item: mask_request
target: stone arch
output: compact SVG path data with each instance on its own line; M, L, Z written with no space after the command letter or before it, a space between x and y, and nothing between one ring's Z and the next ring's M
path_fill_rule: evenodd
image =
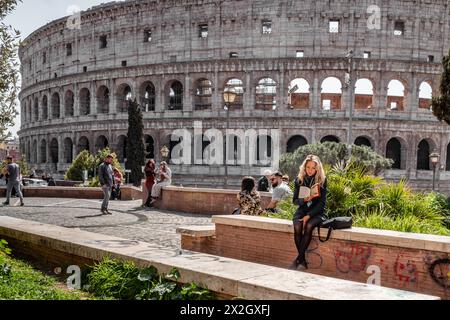
M106 86L102 85L97 90L97 109L98 107L97 113L101 114L105 114L109 113L110 97L110 92L109 90Z
M90 151L90 146L89 139L87 137L83 136L79 138L77 146L77 152L78 154L85 150Z
M48 100L47 95L44 95L42 99L42 119L44 120L48 120L49 116L48 109Z
M421 109L425 109L430 110L431 106L431 101L433 92L432 87L429 82L425 81L424 81L420 83L419 88L419 108Z
M127 136L123 135L118 136L118 140L116 150L117 158L120 163L124 163L126 158L127 158L127 144L128 140Z
M40 143L40 149L39 147L40 157L41 163L46 163L47 161L47 141L44 139L42 139Z
M143 106L144 112L155 111L156 99L156 90L154 84L150 81L146 81L141 85L140 90L140 97L141 105Z
M358 146L366 146L372 149L374 149L374 145L372 143L371 139L365 136L360 136L355 139L354 144Z
M225 137L224 138L224 157L225 161L228 161L228 164L237 165L239 161L244 162L245 160L245 150L243 154L242 145L243 141L242 141L241 137L235 134L230 134ZM227 143L229 144L227 147Z
M211 143L211 141L207 139L204 139L206 135L202 134L198 134L200 135L195 135L193 139L193 143L198 145L198 146L202 145L201 149L196 150L195 148L194 151L194 163L197 164L199 160L200 161L204 162L205 158L206 160L210 156L205 154L205 150Z
M176 80L172 80L167 83L166 88L166 96L168 100L168 104L167 108L170 110L182 110L183 108L183 96L184 90L183 85L180 81Z
M117 107L117 112L121 113L125 113L128 112L129 103L132 99L132 91L131 86L126 83L123 83L118 86L116 91Z
M242 109L243 107L243 97L245 90L244 84L242 80L238 78L231 78L226 81L224 88L224 92L227 89L233 89L236 93L237 94L235 100L231 105L230 103L231 110ZM221 98L223 104L225 103L223 99L223 94Z
M37 140L33 140L32 145L32 149L30 162L34 164L37 164L38 147L38 143Z
M405 84L401 81L396 79L392 79L388 84L387 97L387 108L388 110L397 111L402 111L405 109L406 103L406 97Z
M321 106L323 110L328 110L341 109L342 99L342 84L339 78L333 77L327 77L322 81L321 86Z
M26 160L29 162L31 159L31 142L28 140L26 144Z
M256 159L259 165L263 165L261 162L269 161L272 157L273 153L273 141L271 136L269 135L260 135L257 137L256 146Z
M201 78L196 81L195 82L195 87L194 106L195 110L202 110L211 109L212 103L212 98L213 86L211 81L205 78Z
M74 115L74 94L71 90L67 90L65 94L65 117L73 117Z
M89 115L91 112L91 94L89 89L87 88L82 88L79 93L80 111L79 111L81 116Z
M387 142L386 147L386 158L392 159L394 162L392 166L392 169L400 169L404 170L406 165L406 147L405 149L406 144L402 139L395 137L393 137Z
M446 159L446 169L444 170L449 171L450 171L450 142L447 146Z
M59 93L56 92L52 94L51 103L51 107L52 113L51 115L52 119L56 119L60 118L60 97Z
M287 142L287 153L292 153L294 152L300 147L308 144L308 142L306 138L304 136L300 135L293 135L295 136L290 137L288 141Z
M95 145L95 151L102 150L108 147L109 145L108 139L103 135L101 135L97 137Z
M27 103L26 101L22 101L21 106L21 108L22 120L25 125L28 121L27 116L27 106L26 108Z
M289 104L292 109L308 109L310 105L310 86L307 80L303 78L296 78L290 82L289 87L288 93L289 99Z
M277 85L276 81L269 77L264 77L259 80L256 87L255 102L255 109L266 110L275 110L277 106Z
M354 99L355 109L369 109L373 108L373 102L374 88L373 84L371 80L367 78L361 78L356 81L355 86L355 95Z
M59 147L58 140L55 138L53 138L50 143L50 163L57 164L59 161Z
M165 141L168 141L169 143L169 147L168 145L169 153L168 160L171 164L173 159L178 159L183 156L181 155L183 154L174 154L174 153L173 149L179 144L182 142L182 137L177 137L179 138L174 141L172 141L172 138L170 134Z
M34 121L39 121L39 100L36 96L34 99L34 105L33 109Z
M73 161L73 143L71 138L68 137L64 139L64 162L67 163L72 163Z
M417 147L417 170L430 170L431 167L430 162L430 155L433 149L434 149L434 145L432 141L428 139L422 139L419 143Z
M154 159L155 157L155 142L154 138L150 135L146 135L144 136L145 150L145 158L148 159Z
M328 142L332 142L339 143L340 141L340 140L337 136L333 135L326 135L328 136L324 136L320 141L321 143Z

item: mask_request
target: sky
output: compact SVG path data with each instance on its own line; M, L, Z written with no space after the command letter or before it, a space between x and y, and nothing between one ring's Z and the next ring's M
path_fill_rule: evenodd
M37 29L54 20L70 15L73 8L77 7L81 10L85 10L93 6L109 2L108 0L23 0L19 2L15 10L5 19L5 23L13 27L21 32L21 38L24 39L30 34ZM20 114L15 120L15 126L10 130L14 137L20 128Z

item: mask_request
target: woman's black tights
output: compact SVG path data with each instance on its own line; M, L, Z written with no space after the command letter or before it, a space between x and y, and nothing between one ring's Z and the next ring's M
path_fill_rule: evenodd
M306 264L306 251L311 241L312 237L312 233L315 227L317 227L323 221L321 217L316 217L309 218L305 228L303 221L299 219L294 223L294 238L296 247L298 252L297 263L302 264Z

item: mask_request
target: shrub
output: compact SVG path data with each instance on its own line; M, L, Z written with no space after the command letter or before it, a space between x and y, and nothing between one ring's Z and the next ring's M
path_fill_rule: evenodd
M94 162L94 157L86 150L81 151L72 163L65 175L64 179L66 180L81 181L83 180L83 171L86 170L92 170Z

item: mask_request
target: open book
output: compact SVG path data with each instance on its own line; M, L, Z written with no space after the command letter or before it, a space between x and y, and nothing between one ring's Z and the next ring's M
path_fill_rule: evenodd
M303 186L300 187L299 192L299 198L315 197L314 198L321 196L320 195L320 184L318 183L316 184L315 184L310 188Z

